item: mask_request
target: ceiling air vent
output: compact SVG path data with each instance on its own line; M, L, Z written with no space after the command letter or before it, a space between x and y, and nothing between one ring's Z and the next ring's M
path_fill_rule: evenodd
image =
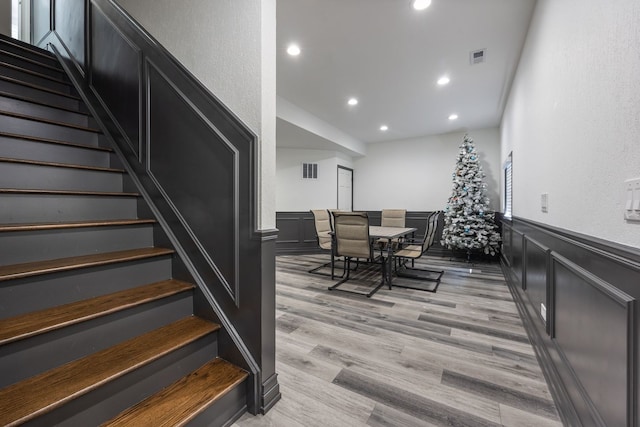
M472 51L470 53L470 64L473 65L485 62L486 53L486 49L482 49L478 50Z

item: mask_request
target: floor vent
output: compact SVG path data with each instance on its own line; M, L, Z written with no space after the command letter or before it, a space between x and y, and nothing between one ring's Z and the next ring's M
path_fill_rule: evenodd
M478 50L472 51L470 53L470 64L473 65L485 62L486 53L486 49L482 49Z

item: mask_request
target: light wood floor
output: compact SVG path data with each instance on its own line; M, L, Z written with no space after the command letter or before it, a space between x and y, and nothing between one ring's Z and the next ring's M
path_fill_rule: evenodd
M240 427L255 426L442 426L561 426L555 407L507 286L498 265L484 263L468 264L443 258L428 258L419 264L446 270L436 294L401 288L389 290L384 287L370 299L363 296L326 290L333 283L330 278L307 273L309 269L326 261L324 255L278 256L276 282L277 299L276 364L282 399L264 416L245 415L233 425Z

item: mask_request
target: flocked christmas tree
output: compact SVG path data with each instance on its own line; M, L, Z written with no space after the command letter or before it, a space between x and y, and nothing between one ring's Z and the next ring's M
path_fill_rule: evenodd
M494 221L494 214L489 211L489 199L486 194L487 185L484 181L485 175L482 169L473 141L469 136L465 135L462 145L460 146L455 170L453 174L453 183L452 192L444 212L444 226L441 243L449 249L457 249L466 251L469 258L471 253L480 251L486 254L494 255L498 250L501 239Z

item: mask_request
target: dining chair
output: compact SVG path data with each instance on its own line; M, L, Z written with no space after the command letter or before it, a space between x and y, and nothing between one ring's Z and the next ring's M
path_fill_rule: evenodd
M381 227L405 227L406 221L406 209L383 209L381 212ZM388 240L384 239L378 239L377 244L381 250L385 250L388 244ZM392 240L392 248L396 248L400 239L397 238Z
M324 251L329 251L331 254L331 259L330 261L308 271L310 273L318 274L328 276L334 277L334 270L335 264L333 252L332 241L333 238L332 233L331 220L329 211L325 209L319 209L317 210L311 210L312 216L313 214L317 241L320 248ZM331 274L320 272L320 270L329 266L331 266Z
M432 289L425 289L424 287L414 286L406 282L399 283L395 281L394 286L436 292L441 280L444 271L419 268L415 268L415 260L420 258L433 244L438 223L441 212L438 211L431 214L427 219L427 224L424 236L418 240L408 239L400 244L399 250L395 251L393 256L402 268L396 270L397 277L426 281L435 282L436 286ZM411 260L411 267L406 266L407 260ZM429 273L428 275L419 273Z
M386 263L382 262L381 267L382 276L381 281L374 289L367 293L343 289L338 288L350 279L350 274L351 270L350 266L352 258L373 260L374 256L369 233L369 219L366 212L334 212L335 252L335 256L345 258L345 269L346 277L327 289L332 290L339 290L364 295L371 297L385 283L386 273Z

